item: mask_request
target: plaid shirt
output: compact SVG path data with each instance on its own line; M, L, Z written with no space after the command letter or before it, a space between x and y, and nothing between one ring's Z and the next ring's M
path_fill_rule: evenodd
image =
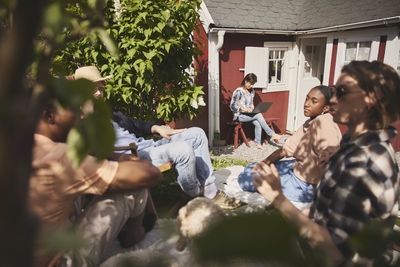
M328 230L333 241L345 257L349 259L354 256L353 260L358 258L346 242L350 236L358 232L369 222L374 219L383 220L392 219L394 223L398 210L399 189L398 170L394 151L389 140L396 135L396 130L392 127L382 130L364 133L351 142L348 132L344 134L339 151L332 156L317 191L310 213L310 218Z

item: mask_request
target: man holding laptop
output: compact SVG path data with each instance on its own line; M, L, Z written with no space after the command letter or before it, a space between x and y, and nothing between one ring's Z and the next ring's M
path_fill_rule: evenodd
M277 134L269 127L261 113L266 112L272 104L271 102L263 102L259 104L254 109L253 99L254 101L254 94L253 85L257 82L257 78L255 74L249 72L244 78L241 83L241 86L237 88L234 92L231 100L230 107L233 112L233 120L243 122L252 122L255 127L255 137L256 147L260 149L264 149L261 143L261 137L262 131L263 129L273 142L278 143L282 135Z

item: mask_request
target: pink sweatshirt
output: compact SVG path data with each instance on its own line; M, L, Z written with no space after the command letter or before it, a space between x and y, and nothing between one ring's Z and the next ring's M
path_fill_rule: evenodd
M307 120L284 144L283 149L288 157L293 157L297 160L293 166L294 174L300 179L308 183L317 184L320 180L325 169L325 166L329 159L339 148L341 137L341 133L338 125L334 122L331 114L327 113L319 116L312 120Z

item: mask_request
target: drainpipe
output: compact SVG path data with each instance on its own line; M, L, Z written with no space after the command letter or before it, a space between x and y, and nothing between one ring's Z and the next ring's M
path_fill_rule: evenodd
M215 71L216 75L215 76L217 79L215 93L216 91L215 102L215 131L220 132L220 81L219 76L220 78L219 59L219 52L223 45L224 39L225 31L219 31L218 34L218 40L215 50L216 48L216 67Z
M214 132L220 132L220 98L219 63L219 52L223 44L225 31L218 31L217 34L218 39L214 38L215 34L213 35L211 30L208 35L209 43L209 49L208 70L209 68L208 77L208 91L209 113L209 143L210 147L213 144Z

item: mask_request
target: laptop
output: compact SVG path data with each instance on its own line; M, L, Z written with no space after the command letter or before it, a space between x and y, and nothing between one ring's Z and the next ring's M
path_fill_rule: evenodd
M273 103L274 102L260 102L255 108L252 112L241 112L244 114L254 115L258 113L263 113L267 112L269 108L270 108Z

